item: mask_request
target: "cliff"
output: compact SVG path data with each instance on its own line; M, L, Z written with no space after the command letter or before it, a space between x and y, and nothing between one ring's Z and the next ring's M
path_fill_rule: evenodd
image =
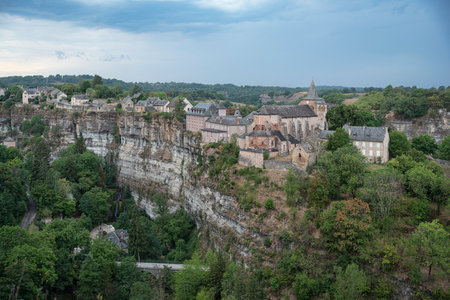
M250 245L263 245L263 239L267 236L245 225L250 217L239 209L237 201L232 197L223 194L201 182L201 178L194 176L200 147L200 138L184 130L184 125L174 120L166 119L159 115L154 115L147 121L140 114L108 112L76 112L57 110L36 111L30 108L14 108L9 115L0 115L0 135L6 135L9 127L18 130L23 120L31 118L33 114L39 113L49 128L48 138L53 150L53 157L57 156L60 149L74 143L76 134L83 134L87 148L100 155L112 157L118 168L118 181L124 186L128 184L139 206L143 208L150 217L154 217L154 206L151 200L151 195L156 192L166 194L169 198L169 205L172 209L182 206L190 213L207 238L209 246L222 247L232 239L232 250L237 257L251 257Z

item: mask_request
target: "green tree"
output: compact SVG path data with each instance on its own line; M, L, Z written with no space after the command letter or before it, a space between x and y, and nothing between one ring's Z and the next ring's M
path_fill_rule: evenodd
M86 150L85 140L84 139L82 134L80 132L80 137L76 139L74 149L74 154L83 154Z
M14 175L10 167L3 163L0 163L0 226L7 225L17 225L20 221L26 209L26 204L27 200L24 186Z
M286 181L283 187L284 190L286 194L287 201L289 205L292 205L297 202L300 198L299 192L300 186L298 179L295 173L294 169L290 168L287 174L286 175Z
M309 206L317 208L322 208L329 202L330 198L330 193L328 187L328 182L326 174L320 171L316 172L308 182L308 200Z
M295 280L293 284L293 292L297 299L301 300L305 300L310 299L314 296L319 292L319 286L317 281L313 279L308 277L308 275L304 272L303 272L296 275Z
M139 262L143 258L158 258L161 254L161 246L158 239L156 238L158 235L157 230L158 232L157 226L152 222L145 216L140 215L139 211L135 207L131 213L129 232L129 241L130 253L134 255Z
M248 299L246 296L247 289L246 282L248 278L245 270L239 265L233 262L232 262L227 265L226 270L223 276L222 285L222 299L229 299L244 300Z
M122 261L117 267L115 278L115 286L117 287L115 293L115 299L121 299L125 300L130 298L131 290L133 286L136 282L143 281L144 277L142 272L137 266L136 261L134 257L125 257Z
M391 168L385 168L381 169L377 169L372 171L365 176L363 186L360 191L360 196L363 201L369 203L372 216L377 220L382 222L386 218L390 216L396 198L401 193L404 181L403 176L399 171Z
M347 266L344 273L339 267L336 277L336 281L334 287L334 299L340 300L355 299L362 299L365 292L368 291L369 286L368 284L368 280L364 272L359 270L356 264L352 263Z
M23 121L20 127L20 129L23 133L28 134L35 136L41 136L43 133L45 129L45 124L42 119L40 115L34 115L31 119L30 121L26 120Z
M439 148L439 158L450 161L450 135L447 135L443 140L441 144L438 148Z
M334 151L341 147L346 146L351 144L349 136L347 132L342 128L337 128L334 134L330 136L329 136L327 144L327 150L332 151Z
M191 260L186 262L184 268L176 273L174 277L175 281L175 298L181 300L187 300L194 299L202 287L206 287L208 280L208 271L203 267L202 263L198 257L194 256Z
M321 233L326 236L330 247L334 248L342 253L347 254L358 252L362 246L367 242L371 232L371 221L369 205L359 199L355 198L355 199L333 202L331 208L323 212L321 216L322 223L320 229Z
M130 91L130 95L134 95L142 91L142 89L138 84L134 84Z
M406 153L411 147L406 135L402 132L398 131L391 131L389 135L390 139L389 146L389 151L391 158L394 158L401 155Z
M96 187L85 193L81 198L79 206L81 211L91 218L94 225L97 225L108 219L110 212L110 201L112 197L112 193L108 190L104 190L99 187Z
M93 299L97 299L98 295L101 293L102 287L103 278L101 278L101 274L100 265L93 259L92 255L88 255L81 266L79 278L79 288L77 295L79 299L86 299L88 300Z
M103 85L103 80L101 76L100 78L100 76L96 74L93 78L92 81L92 87L94 87L98 85Z
M426 154L432 154L438 149L435 139L430 136L430 135L425 134L413 138L412 141L412 147Z
M186 105L182 99L178 99L176 102L175 106L174 111L173 113L177 120L181 122L181 121L185 120L186 116L186 113L184 109Z
M420 198L425 199L429 199L430 197L437 179L437 176L433 172L433 171L428 168L424 166L419 165L406 172L408 190L414 195Z
M450 269L450 235L436 219L431 222L425 222L420 224L415 232L410 235L408 239L408 245L414 247L414 255L418 258L421 265L428 267L428 280L430 277L433 267L439 267L447 273L447 277Z
M91 88L91 82L88 80L83 80L78 83L78 88L79 92L84 93L86 93L86 90L89 88Z

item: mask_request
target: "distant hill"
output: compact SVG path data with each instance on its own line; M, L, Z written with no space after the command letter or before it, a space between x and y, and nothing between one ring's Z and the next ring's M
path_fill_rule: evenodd
M273 95L284 95L288 97L300 91L306 91L309 87L299 87L263 86L249 86L251 85L240 86L232 84L207 84L195 83L173 82L167 82L163 83L159 82L154 83L144 82L127 82L116 79L103 78L103 84L109 86L120 86L125 90L130 90L136 84L140 86L143 91L161 92L172 91L178 91L187 93L191 93L200 91L215 92L222 95L223 99L238 102L249 104L260 104L260 95L264 94ZM60 85L65 83L76 84L83 80L90 80L95 76L91 75L60 75L59 74L46 77L41 75L27 76L16 76L0 77L0 83L7 86L12 84L21 85L28 87L33 87L51 85ZM344 89L347 87L337 86L317 86L317 90L334 89Z

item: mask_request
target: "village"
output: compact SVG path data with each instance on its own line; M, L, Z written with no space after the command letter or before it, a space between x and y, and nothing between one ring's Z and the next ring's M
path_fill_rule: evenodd
M187 99L183 97L176 97L171 100L165 100L158 97L152 97L142 100L141 93L137 93L122 99L118 102L102 99L91 99L87 94L74 94L68 102L67 95L58 89L53 87L25 88L22 94L22 105L33 104L37 98L45 98L47 103L61 109L80 111L114 111L118 109L125 112L148 113L174 113L178 102L180 108L185 112L185 127L188 132L200 134L202 144L235 141L239 147L239 165L262 168L286 170L292 168L305 171L308 166L313 165L327 138L335 132L328 129L326 117L329 106L318 94L313 80L306 96L300 99L298 105L265 105L243 117L238 106L234 108L226 108L222 102L200 102L194 105ZM386 127L349 126L344 124L343 129L348 133L351 141L370 162L377 163L384 163L388 161L389 135ZM10 138L2 142L8 146L13 146L16 142Z

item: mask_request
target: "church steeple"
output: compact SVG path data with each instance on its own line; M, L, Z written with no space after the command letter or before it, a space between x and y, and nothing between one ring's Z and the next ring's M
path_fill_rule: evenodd
M316 88L314 81L315 80L312 80L310 86L307 96L303 99L320 99L317 93Z

